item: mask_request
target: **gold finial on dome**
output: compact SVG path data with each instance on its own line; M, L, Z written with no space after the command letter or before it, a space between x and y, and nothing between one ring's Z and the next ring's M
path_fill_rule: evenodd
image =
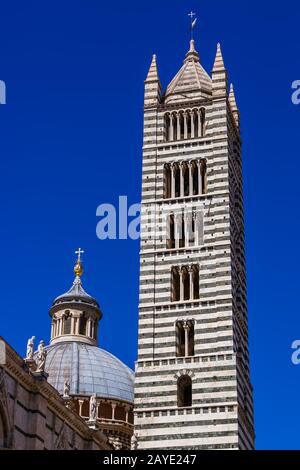
M83 273L83 266L81 260L81 254L85 253L84 252L80 247L76 252L75 250L75 254L79 255L78 256L76 264L74 267L74 272L76 276L81 277Z

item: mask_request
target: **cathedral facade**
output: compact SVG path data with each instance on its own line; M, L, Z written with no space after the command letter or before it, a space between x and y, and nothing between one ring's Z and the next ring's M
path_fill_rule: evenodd
M136 365L135 386L135 429L141 449L253 449L254 444L252 388L249 373L248 333L244 241L242 169L239 113L232 85L228 94L227 73L219 44L211 76L204 70L192 39L183 65L163 93L154 55L145 84L140 279L138 358Z

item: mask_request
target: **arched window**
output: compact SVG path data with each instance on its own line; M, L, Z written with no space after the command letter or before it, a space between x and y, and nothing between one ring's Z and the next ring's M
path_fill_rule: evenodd
M169 141L170 139L170 117L168 113L166 114L165 115L165 131L166 141Z
M171 198L171 170L169 165L165 165L164 170L164 197L167 198Z
M184 357L185 355L185 333L182 321L178 321L176 324L176 356L179 357Z
M193 191L193 195L198 195L199 193L198 175L198 169L196 164L194 163L196 162L192 162L191 164L192 166L192 170L191 168L192 173L192 177Z
M174 170L175 187L175 197L180 197L180 169L178 165L175 165L174 168L173 172Z
M189 110L187 113L187 138L190 139L191 137L191 113Z
M69 312L67 311L66 311L63 318L63 330L64 334L71 334L71 317Z
M183 167L182 172L183 170L183 182L184 186L183 191L184 196L189 196L189 190L190 192L189 183L189 169L187 165L185 164Z
M180 377L179 378L177 382L177 406L180 407L187 407L192 406L192 381L189 375L184 375Z
M205 160L201 160L201 182L202 194L206 194L207 192L207 178L206 174L207 174L206 164Z
M199 133L198 115L198 110L194 109L192 113L193 124L194 128L194 137L198 137Z
M194 299L199 299L199 266L194 266L193 269L193 287Z
M193 321L189 321L188 324L188 348L187 346L188 352L188 356L194 356L194 323Z
M80 317L79 322L79 334L82 335L86 335L87 324L87 320L84 314Z
M182 269L182 273L183 291L183 295L184 299L182 300L189 300L190 298L190 277L187 269L185 267Z
M172 249L176 248L175 247L175 229L174 218L174 214L170 214L168 217L167 236L167 248Z
M201 136L205 136L206 130L206 123L205 121L206 117L205 112L205 108L201 108L200 113L200 126L201 126L200 130L200 134Z
M180 277L179 272L177 268L173 268L172 271L172 301L180 301Z
M180 112L179 115L180 132L180 140L183 140L184 138L184 117L182 112Z

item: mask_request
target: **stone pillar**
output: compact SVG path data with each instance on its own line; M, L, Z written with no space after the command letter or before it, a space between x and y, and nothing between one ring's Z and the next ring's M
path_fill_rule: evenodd
M199 235L198 224L198 220L197 213L195 212L193 213L194 227L194 232L195 246L199 246Z
M177 214L179 213L175 214L174 215L174 226L175 244L175 248L179 248L180 244L180 239L182 235L181 233L182 231L181 214Z
M199 109L198 112L198 136L201 137L202 137L202 126L201 113Z
M169 133L170 141L173 141L174 139L174 117L171 113L170 115L170 129Z
M184 112L184 139L187 139L188 132L187 121L187 114L188 113Z
M171 164L171 198L175 198L175 164Z
M185 212L183 216L184 218L185 224L184 222L185 238L185 247L189 247L190 237L190 214L186 212Z
M116 419L115 418L115 414L116 404L112 403L111 407L112 405L112 420Z
M183 329L184 327L185 333L185 356L187 357L189 354L189 348L188 337L189 327L187 322L184 322Z
M191 138L194 138L195 136L194 118L194 111L192 111L191 114Z
M177 113L176 117L177 121L177 139L176 139L177 141L180 140L180 113Z
M185 166L184 162L181 162L180 165L180 196L183 197L184 197L184 170Z
M190 291L190 300L193 300L194 298L194 289L193 276L194 272L193 271L193 267L189 267L189 275Z
M75 333L75 320L73 316L71 316L71 334L74 335Z
M126 423L129 423L129 408L127 407L125 407L125 419Z
M193 164L191 160L188 165L189 165L189 195L192 196L193 194L193 176L192 174Z
M181 269L179 270L180 282L180 301L183 301L184 299L184 289L183 274L183 270Z
M84 401L85 400L78 400L79 408L79 416L82 416L82 408Z
M201 160L197 160L198 176L198 193L199 195L203 194L202 182L201 171Z

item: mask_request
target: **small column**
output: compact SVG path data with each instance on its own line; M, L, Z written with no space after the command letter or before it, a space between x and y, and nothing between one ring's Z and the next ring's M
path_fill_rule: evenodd
M192 168L193 170L192 166L193 164L191 160L189 163L189 195L192 196L193 194L193 181Z
M188 113L184 112L184 139L187 139L188 132L187 121L187 114Z
M170 132L169 130L170 141L173 141L174 139L174 117L171 113L170 115Z
M85 400L78 400L79 408L79 416L82 416L82 408L84 401Z
M72 314L71 319L71 334L74 335L75 333L75 319Z
M203 194L202 182L201 171L201 160L197 160L198 174L198 193L199 195Z
M182 218L181 214L178 214L178 213L174 215L174 225L175 243L175 248L177 248L177 250L180 246L180 239L182 236L182 222L181 218Z
M79 333L79 317L76 317L75 326L75 334L78 335Z
M197 115L198 113L198 137L202 137L202 127L201 112L199 109Z
M125 407L125 420L127 424L129 421L129 408L127 407Z
M175 164L171 164L171 198L175 198Z
M183 276L183 272L182 267L179 271L180 279L180 301L183 301L184 299L184 289Z
M194 111L192 111L191 114L191 138L194 138L195 137L195 133L194 118Z
M181 162L180 165L180 196L183 197L184 197L184 169L185 165L184 162Z
M91 322L91 318L88 318L87 322L87 326L86 331L87 331L87 335L91 337L91 327L92 329Z
M63 333L63 319L62 317L59 321L59 335L61 336Z
M177 141L180 140L180 113L177 113L176 117L177 121L177 139L176 139Z
M193 268L191 265L189 268L189 276L190 292L190 300L193 300L194 298L194 288L193 277L194 271L193 273Z
M187 322L184 322L183 329L184 327L185 333L185 356L187 357L189 354L189 344L188 337L189 327Z
M194 234L195 246L199 246L199 236L198 223L198 219L197 214L198 213L194 212L192 218L193 216L194 226Z
M115 414L116 404L112 403L111 407L112 405L112 420L116 419L115 418Z
M185 212L183 216L184 218L185 224L184 222L185 238L185 247L189 247L190 237L190 214L186 212Z

